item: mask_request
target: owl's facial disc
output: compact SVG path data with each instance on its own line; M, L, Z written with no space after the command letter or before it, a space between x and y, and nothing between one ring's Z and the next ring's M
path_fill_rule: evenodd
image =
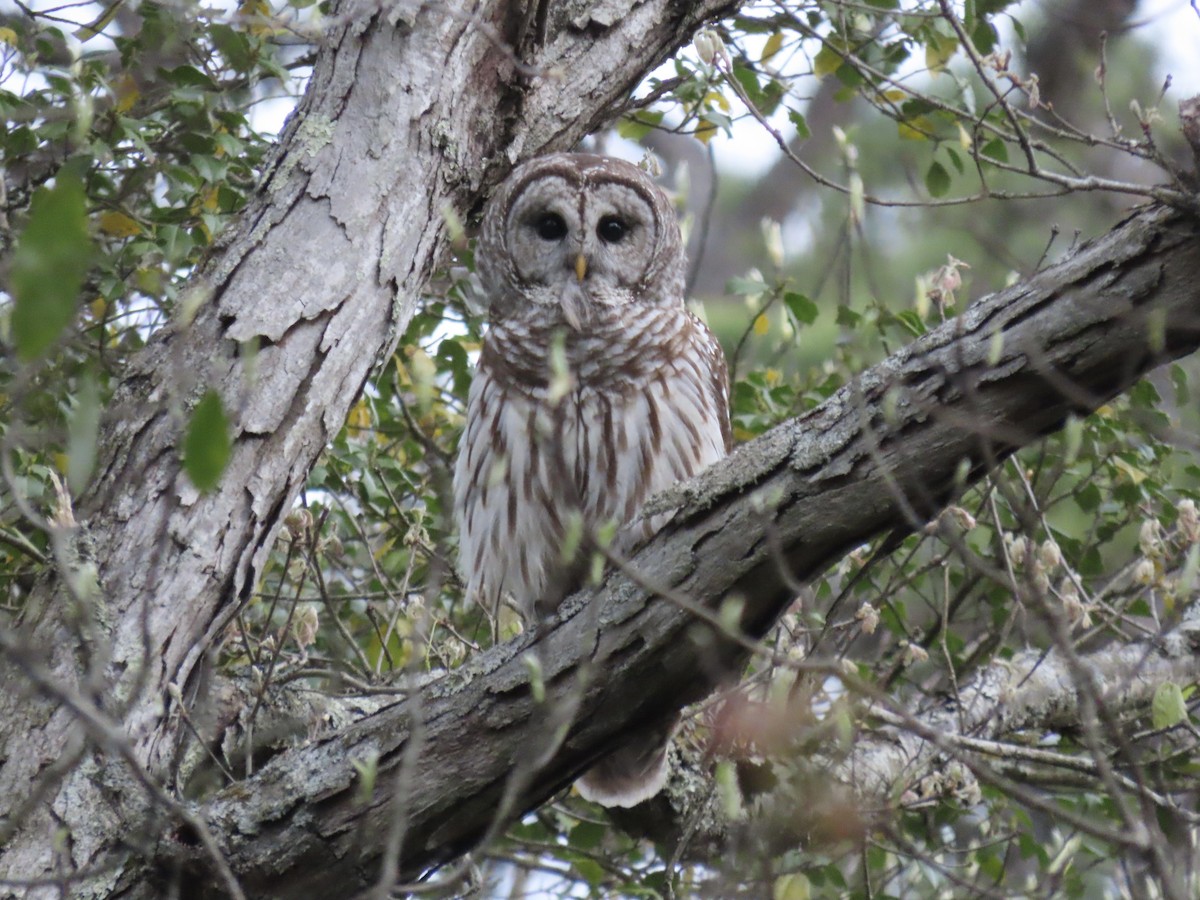
M611 179L580 180L554 175L536 180L515 198L509 211L508 249L519 278L529 286L527 297L540 305L558 305L569 325L577 329L585 326L602 307L610 308L637 301L644 290L643 279L659 242L653 199L639 189Z

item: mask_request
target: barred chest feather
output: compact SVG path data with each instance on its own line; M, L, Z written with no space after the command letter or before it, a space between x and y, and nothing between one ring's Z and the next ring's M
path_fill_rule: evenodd
M587 529L628 522L650 495L695 474L727 453L730 442L726 364L718 344L704 324L681 307L645 307L601 312L582 332L563 327L562 320L540 320L533 316L493 327L486 337L468 403L467 420L455 472L455 510L460 532L460 562L471 598L493 610L508 595L528 619L553 609L577 584L575 572L563 562L561 550L572 512L578 510ZM549 360L555 339L561 340L567 371L555 377ZM642 526L648 535L665 523L653 519Z

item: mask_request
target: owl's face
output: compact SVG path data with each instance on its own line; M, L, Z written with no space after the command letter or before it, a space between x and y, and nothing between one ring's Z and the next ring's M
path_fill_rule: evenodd
M591 322L597 313L635 303L682 304L684 261L678 224L668 198L640 169L623 161L584 154L557 154L536 159L516 169L486 208L478 264L490 298L493 319L526 313L560 315L568 325L577 330Z

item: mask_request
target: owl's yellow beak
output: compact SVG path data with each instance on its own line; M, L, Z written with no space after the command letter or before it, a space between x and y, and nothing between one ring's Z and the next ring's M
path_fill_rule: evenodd
M575 261L574 270L577 276L578 281L582 282L586 276L587 268L587 261L584 255L580 252Z

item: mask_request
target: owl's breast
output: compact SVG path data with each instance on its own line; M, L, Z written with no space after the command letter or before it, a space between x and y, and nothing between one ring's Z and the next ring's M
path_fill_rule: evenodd
M562 561L562 549L575 514L589 533L631 521L649 495L694 475L726 453L729 424L723 362L718 347L705 328L685 310L640 309L619 327L597 327L584 334L500 324L487 334L468 405L467 427L455 472L456 508L470 593L496 601L508 592L529 615L535 602L557 603L573 569ZM664 524L657 519L639 524L647 534Z
M541 399L555 381L560 392L563 377L577 390L613 395L626 393L655 376L670 360L686 352L693 328L691 317L682 307L639 306L632 309L605 309L595 314L586 330L576 330L561 316L542 312L493 326L482 346L480 364L510 385Z

